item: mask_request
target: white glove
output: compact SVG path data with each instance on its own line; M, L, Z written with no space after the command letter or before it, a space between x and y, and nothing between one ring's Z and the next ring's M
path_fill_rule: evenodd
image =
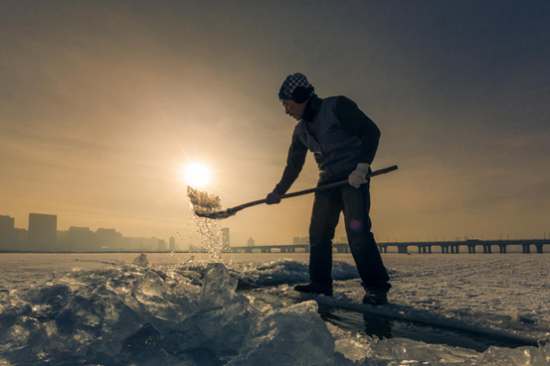
M357 166L356 170L355 170L349 175L348 180L349 184L354 187L358 188L363 184L367 182L366 176L368 173L370 165L367 163L359 163Z

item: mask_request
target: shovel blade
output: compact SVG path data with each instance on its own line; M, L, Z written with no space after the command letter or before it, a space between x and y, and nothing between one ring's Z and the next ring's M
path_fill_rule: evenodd
M204 213L206 212L195 211L195 213L198 217L202 217L210 219L224 219L229 217L235 215L236 211L228 209L229 210L223 210L223 211Z

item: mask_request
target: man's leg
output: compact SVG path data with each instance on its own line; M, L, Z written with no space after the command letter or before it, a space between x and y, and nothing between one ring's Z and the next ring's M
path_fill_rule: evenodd
M345 186L342 190L342 199L346 230L351 251L364 286L367 291L381 292L387 293L391 287L388 274L383 262L373 235L371 231L371 223L369 215L370 207L370 200L369 183L361 185L358 189L351 186Z
M339 193L340 189L329 189L329 190L318 192L315 195L309 232L310 236L310 258L309 269L311 281L317 283L326 288L332 288L332 279L331 275L332 263L332 241L342 208L340 195Z

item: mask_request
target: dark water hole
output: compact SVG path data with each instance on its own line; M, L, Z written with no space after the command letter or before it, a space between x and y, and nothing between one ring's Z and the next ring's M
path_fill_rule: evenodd
M482 352L493 346L512 348L524 346L537 346L536 342L531 342L511 336L491 334L455 328L449 326L429 324L417 321L410 321L373 313L366 308L364 312L346 309L318 302L319 306L319 313L322 319L348 331L352 331L380 338L406 338L430 344L442 344L450 346L471 349ZM261 290L248 291L255 297L276 307L287 306L309 299L315 299L315 297L304 296L300 299L275 296Z
M510 337L492 335L447 327L424 324L419 322L398 320L380 315L337 308L319 303L319 313L323 319L345 330L357 332L381 338L406 338L430 344L440 344L471 349L482 352L493 346L512 348L524 346L537 346L537 344Z

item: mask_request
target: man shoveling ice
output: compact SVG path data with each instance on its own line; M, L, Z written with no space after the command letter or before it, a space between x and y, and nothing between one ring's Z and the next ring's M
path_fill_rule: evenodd
M272 192L268 194L266 200L268 204L277 204L298 177L304 163L308 149L313 153L319 169L319 187L348 178L349 185L347 185L316 192L309 231L310 239L310 261L309 266L310 280L308 284L295 286L295 290L304 293L316 293L331 296L333 292L331 272L332 264L332 241L341 211L345 217L345 227L351 251L366 292L362 302L377 305L387 304L387 294L390 288L389 277L371 230L371 222L369 217L370 199L368 175L379 144L380 132L375 123L361 111L353 101L343 96L320 99L314 92L314 88L303 74L297 73L287 77L279 90L279 98L287 114L298 121L294 131L283 176Z

